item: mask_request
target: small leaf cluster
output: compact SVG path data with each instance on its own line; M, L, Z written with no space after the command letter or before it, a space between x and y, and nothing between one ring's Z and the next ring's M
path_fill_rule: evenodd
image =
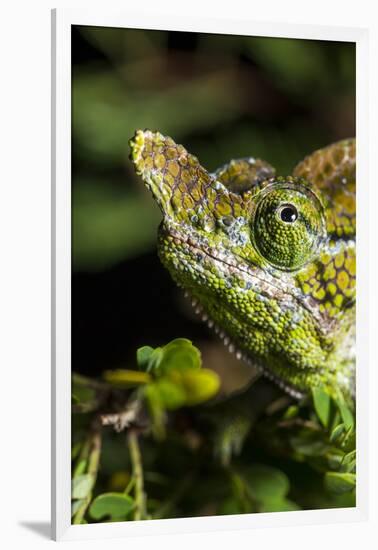
M287 428L286 437L290 447L290 457L299 462L307 462L312 467L323 474L325 490L335 495L341 495L345 493L354 492L356 484L356 466L355 421L353 408L345 400L342 395L332 396L324 389L319 387L312 390L312 407L308 411L308 406L292 405L284 411L282 424ZM303 408L307 408L307 415L303 415Z
M137 350L137 364L140 371L125 370L107 371L104 376L106 381L119 387L143 386L140 390L139 395L146 403L151 417L152 427L155 437L162 439L165 434L165 427L166 411L173 411L183 407L198 405L210 399L216 395L220 387L220 381L218 375L213 371L202 367L200 351L193 345L191 341L183 338L178 338L164 346L155 348L145 346Z
M347 493L355 490L356 484L356 465L355 430L355 420L354 413L341 395L336 398L332 398L327 392L320 388L315 388L312 393L315 410L319 419L329 435L329 448L328 453L330 470L325 473L325 486L331 492L337 494Z
M127 521L154 518L165 518L225 514L254 513L355 506L356 462L354 407L340 396L330 396L324 388L315 388L310 397L299 402L295 402L266 380L258 379L235 395L219 395L220 379L215 372L202 367L200 351L187 339L179 338L159 347L144 346L136 352L136 368L105 371L101 381L73 374L73 444L72 523Z
M139 417L145 407L150 415L148 424L155 439L162 440L166 435L167 413L185 407L190 407L203 403L217 394L221 382L215 372L202 367L200 351L188 340L181 338L172 341L164 346L156 348L145 346L138 350L136 356L138 369L122 369L105 371L103 377L104 381L91 380L74 373L72 381L72 402L73 412L89 418L89 424L86 428L88 434L73 444L72 457L74 462L72 484L72 513L73 523L85 523L89 520L94 521L121 521L147 518L142 475L142 468L139 445L139 437L143 432L146 436L149 431ZM115 472L111 480L117 479L116 485L119 489L119 478L124 480L123 490L98 492L96 482L101 469L100 460L100 442L103 436L100 424L104 416L113 420L115 429L119 432L128 427L127 436L129 443L129 460L134 462L129 472ZM126 400L126 410L115 411L105 415L101 413L92 417L94 411L110 405L124 406Z
M288 478L285 473L274 467L260 464L252 464L232 471L231 475L232 489L231 496L223 501L217 513L228 514L287 511L297 510L301 508L287 496L290 489L290 483Z

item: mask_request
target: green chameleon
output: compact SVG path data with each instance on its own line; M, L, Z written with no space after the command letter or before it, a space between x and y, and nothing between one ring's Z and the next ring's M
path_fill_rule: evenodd
M211 174L181 145L157 132L138 130L130 141L131 155L136 171L153 195L163 214L158 236L158 252L162 262L178 285L188 292L197 311L220 336L230 351L254 365L294 397L301 397L315 387L322 387L333 396L342 395L349 399L354 396L355 332L355 139L349 139L330 145L311 154L295 167L292 176L278 178L273 167L263 160L250 157L232 161Z

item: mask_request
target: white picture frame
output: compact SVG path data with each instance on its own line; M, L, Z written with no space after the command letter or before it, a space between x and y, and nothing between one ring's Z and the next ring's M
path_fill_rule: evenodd
M369 473L368 464L368 340L367 320L368 302L368 248L359 244L367 241L369 201L368 176L368 81L367 77L368 55L368 31L364 29L305 25L259 23L244 19L237 20L167 17L151 17L135 11L131 13L126 9L122 12L112 12L108 10L53 10L52 16L52 248L52 533L55 540L73 540L122 537L132 535L195 532L218 530L360 521L367 518ZM84 25L159 30L173 30L258 36L347 41L356 42L357 74L357 224L358 272L357 289L357 454L358 458L357 505L352 509L335 509L226 516L173 519L82 525L71 525L71 351L71 109L71 25Z

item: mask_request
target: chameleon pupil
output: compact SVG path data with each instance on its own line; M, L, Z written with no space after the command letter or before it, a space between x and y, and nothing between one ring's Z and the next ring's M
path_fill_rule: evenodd
M296 221L298 217L298 213L296 209L293 205L287 205L283 207L282 207L280 211L280 217L283 222L288 223L292 223Z

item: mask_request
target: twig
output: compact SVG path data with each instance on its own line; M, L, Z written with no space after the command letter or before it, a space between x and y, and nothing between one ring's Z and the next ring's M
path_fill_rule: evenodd
M92 432L87 441L84 445L83 450L88 453L88 467L87 472L92 478L92 490L94 487L97 477L99 466L101 451L101 445L102 439L100 430L98 428ZM92 491L91 490L77 510L73 518L73 524L81 524L92 498Z
M96 390L109 391L110 387L106 382L104 382L91 378L85 376L74 372L72 375L72 382L74 382L80 385Z
M124 410L119 412L101 415L100 419L103 426L112 425L117 432L120 432L131 425L136 419L141 407L141 404L139 400L134 400L136 401L131 402L128 407Z
M135 430L131 429L128 433L127 438L131 462L132 466L133 476L135 479L134 495L135 499L134 520L140 520L145 518L145 502L144 485L142 461L139 445L138 436Z

